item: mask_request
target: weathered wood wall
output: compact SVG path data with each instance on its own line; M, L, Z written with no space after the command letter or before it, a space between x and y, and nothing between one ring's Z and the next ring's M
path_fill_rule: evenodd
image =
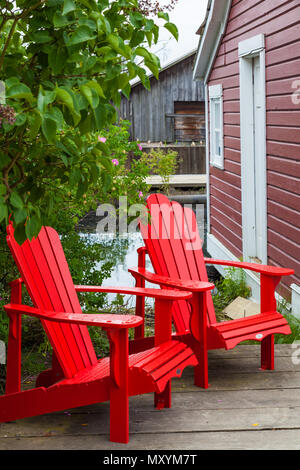
M178 152L178 166L176 170L176 174L205 174L206 172L205 145L165 145L161 147L157 145L153 145L149 144L144 146L143 149L144 152L150 152L152 148L155 149L162 148L163 151L174 150ZM128 160L129 164L133 157L134 156L130 155Z
M242 254L241 174L240 151L240 103L238 42L261 33L265 34L266 46L267 170L268 224L268 263L295 268L295 275L283 280L283 294L288 292L287 286L293 282L300 284L300 220L299 216L300 206L300 170L299 166L300 144L300 106L292 103L292 96L295 91L292 84L299 78L300 66L299 52L300 48L300 0L285 1L281 0L233 0L228 22L209 80L209 85L222 84L224 97L224 146L225 170L210 167L210 209L211 233L234 254L239 258Z
M204 113L200 107L204 99L204 88L202 82L196 82L192 80L193 65L195 54L192 55L173 65L165 69L160 72L159 81L151 76L151 91L146 90L141 83L133 86L129 102L124 96L122 99L120 107L120 117L131 121L131 136L132 140L139 140L142 142L166 142L170 143L175 141L174 126L174 118L166 115L173 115L175 111L175 103L180 102L198 102L200 115L199 118L199 128L204 126Z

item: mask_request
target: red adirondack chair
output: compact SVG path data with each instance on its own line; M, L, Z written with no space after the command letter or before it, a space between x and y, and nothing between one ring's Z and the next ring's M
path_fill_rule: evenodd
M212 299L211 292L207 292L207 309L201 306L195 292L192 301L193 308L199 311L201 315L200 323L194 323L195 315L191 317L190 303L183 300L176 301L171 310L176 331L174 337L179 338L194 350L198 358L199 363L195 369L195 384L207 388L208 384L208 374L207 351L213 349L222 348L229 349L233 348L239 343L246 340L256 340L261 342L261 368L266 369L274 369L274 333L290 334L291 330L285 318L276 311L275 289L283 275L293 274L293 270L279 267L241 262L234 262L204 258L195 215L191 209L183 207L176 202L170 202L168 198L161 194L151 194L146 201L150 215L150 222L140 220L140 229L146 246L138 249L138 268L128 269L136 279L136 286L144 287L146 281L177 290L184 290L193 291L193 281L208 281L206 264L210 264L230 266L252 270L260 274L261 296L260 308L261 314L236 320L217 322ZM146 345L151 348L151 339L143 337L143 325L136 330L136 336L141 348ZM146 252L149 256L155 273L145 270L145 258ZM137 306L137 314L143 317L143 304L141 301Z
M7 358L7 369L6 392L0 399L0 422L4 422L86 405L98 402L110 401L110 440L118 442L128 443L129 433L128 397L133 395L154 392L156 407L171 407L171 377L180 377L184 368L197 363L194 353L187 345L171 338L171 308L174 300L191 298L191 293L166 290L123 287L115 287L77 286L73 283L58 234L51 227L43 227L38 237L19 246L15 241L13 227L9 224L7 241L22 277L11 284L11 303L4 307L10 319ZM94 314L83 314L78 299L77 292L109 292L135 295L139 299L149 296L155 299L155 339L152 347L135 354L129 354L128 329L138 327L142 322L142 318L134 315ZM33 316L40 319L53 349L52 368L41 373L37 379L36 388L21 391L21 314ZM107 332L110 343L110 357L97 359L88 330L87 325L99 326ZM22 305L22 281L31 297L34 307ZM205 290L214 287L210 283L199 283L198 287L205 303Z

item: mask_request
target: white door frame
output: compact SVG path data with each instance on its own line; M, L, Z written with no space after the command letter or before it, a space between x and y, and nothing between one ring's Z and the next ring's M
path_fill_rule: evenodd
M259 185L260 202L259 207L262 239L261 262L267 265L267 189L266 166L266 96L265 85L266 81L265 72L265 44L264 35L260 34L239 43L240 92L240 119L241 141L241 179L242 201L242 222L243 244L243 261L253 261L252 256L258 256L255 254L256 238L256 225L255 190ZM254 117L253 113L254 105L253 82L253 58L259 57L259 75L258 82L260 87L259 92L261 104L260 111L262 124L257 137L259 140L255 146L254 135ZM256 163L254 163L255 147L258 152Z

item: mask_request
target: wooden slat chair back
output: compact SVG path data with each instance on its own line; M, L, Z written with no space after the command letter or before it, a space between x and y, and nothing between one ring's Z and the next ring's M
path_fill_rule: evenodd
M13 228L11 223L8 228L7 241L24 283L35 307L49 311L55 311L73 313L82 313L79 301L59 237L56 231L50 227L43 227L37 238L25 241L21 246L15 241ZM97 363L97 359L87 326L41 320L64 375L67 378L71 378L79 371Z
M194 212L188 208L184 208L178 203L174 201L171 202L167 197L161 194L151 194L146 201L151 215L151 219L149 224L140 223L140 229L153 267L156 274L184 280L190 280L208 282L208 278L202 250L202 241L199 235L196 218ZM172 314L174 323L177 333L183 333L190 329L190 304L183 300L174 302ZM211 293L209 290L206 295L207 299L208 323L216 323L216 318Z

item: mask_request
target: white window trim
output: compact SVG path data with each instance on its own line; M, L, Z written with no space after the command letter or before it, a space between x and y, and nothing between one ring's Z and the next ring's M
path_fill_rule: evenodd
M217 85L209 86L210 122L210 164L220 169L224 169L224 140L223 117L223 94L222 83ZM217 155L214 150L215 148L215 139L214 118L213 107L214 101L218 101L220 105L220 147L221 151L220 155Z
M263 34L260 34L253 37L247 39L239 43L238 48L239 57L245 57L256 56L262 51L265 49L265 39Z

